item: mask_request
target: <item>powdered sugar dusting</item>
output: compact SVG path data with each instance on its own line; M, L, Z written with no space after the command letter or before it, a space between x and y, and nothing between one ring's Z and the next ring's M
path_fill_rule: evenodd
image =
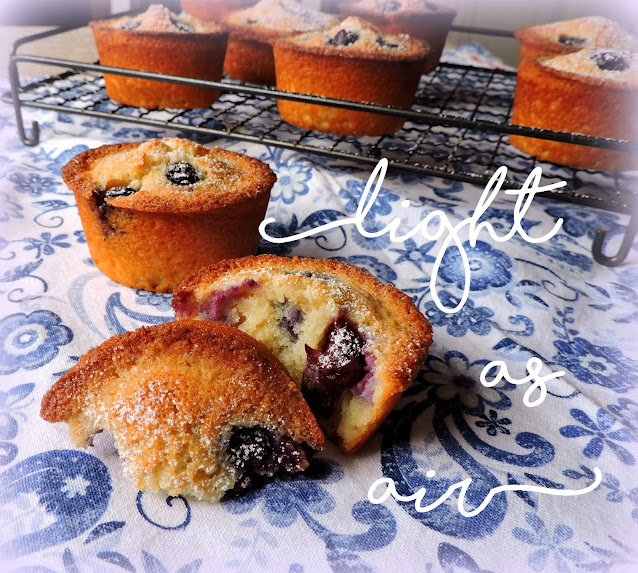
M634 88L638 87L638 53L617 50L603 49L580 50L574 53L560 56L543 61L542 64L548 68L580 77L584 80L594 80L619 87Z
M91 443L92 436L104 429L112 435L123 461L125 474L131 477L140 490L162 490L171 495L190 495L203 499L218 499L240 479L253 474L270 475L279 471L296 472L308 466L302 441L321 448L322 437L299 393L276 361L262 347L234 329L200 321L185 321L157 325L126 334L91 351L53 387L52 413L44 419L67 420L76 444ZM257 428L268 439L264 444L264 455L260 457L255 440L234 440L235 461L243 459L246 463L232 464L227 451L235 427ZM71 403L63 401L70 392L75 394Z
M378 28L358 17L349 17L338 24L327 30L316 31L298 35L288 41L290 45L301 48L312 49L322 49L328 53L341 53L353 56L372 59L376 57L413 59L411 60L425 59L429 51L428 45L405 34L394 35L382 33Z
M443 11L452 11L449 8L437 5L437 4L428 0L362 0L351 5L353 9L364 9L376 11L386 15L392 14L403 11L408 11L428 14L429 13L437 13Z
M243 27L282 32L289 34L303 32L328 27L334 24L337 20L334 16L311 9L294 0L262 0L252 7L234 12L228 15L224 20L232 27Z
M560 38L572 38L579 41L574 49L594 47L592 48L608 48L624 50L638 50L638 39L630 34L619 24L606 18L592 16L568 21L562 21L549 24L530 27L523 29L529 37L568 45Z
M338 368L344 367L353 357L361 352L362 348L362 341L359 335L346 325L342 325L334 330L330 333L328 351L319 357L318 362L319 366L325 368L331 367Z
M86 176L97 190L106 190L115 187L130 188L136 195L118 197L121 206L137 206L151 202L155 205L164 204L174 206L184 206L187 210L197 209L202 201L235 202L246 196L257 195L256 189L264 182L260 179L261 171L242 155L215 149L209 149L187 140L175 138L151 139L134 147L114 148L112 153L102 155L93 161ZM176 165L183 165L197 176L179 185L171 175Z
M204 22L184 12L177 14L173 13L168 9L161 5L157 4L152 4L145 12L135 17L125 17L106 21L110 26L127 30L138 32L187 33L220 33L224 30L220 25L213 22Z

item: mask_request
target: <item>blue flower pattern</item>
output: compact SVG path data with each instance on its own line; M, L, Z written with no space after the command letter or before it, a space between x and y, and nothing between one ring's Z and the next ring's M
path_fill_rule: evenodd
M602 453L606 444L618 457L624 463L628 465L635 465L635 457L626 449L617 442L634 442L638 441L635 435L627 428L612 429L616 422L615 418L601 407L596 414L596 421L592 420L585 412L579 409L570 409L570 415L582 425L568 425L560 428L561 435L568 438L576 438L587 437L589 441L583 450L583 454L590 459L598 459Z
M28 238L23 240L29 244L23 248L26 250L35 250L36 252L35 256L38 257L45 255L51 255L55 253L55 248L68 248L72 245L66 241L67 237L67 234L61 234L54 236L49 232L44 232L39 239Z
M574 549L566 545L572 538L574 534L572 527L562 524L556 525L550 533L543 520L533 513L526 513L526 520L532 531L518 527L513 528L512 534L521 541L532 546L539 547L528 555L527 563L533 571L544 571L550 556L554 559L556 570L562 572L570 571L568 562L578 563L585 560L584 552Z
M638 316L635 268L602 269L589 256L590 239L599 225L616 235L626 224L624 217L536 198L522 226L531 235L561 216L565 222L559 234L549 242L531 246L518 239L499 244L483 234L474 247L463 241L470 263L470 296L460 313L445 313L431 300L431 270L442 243L417 236L394 244L385 236L367 240L352 226L280 245L261 240L260 252L340 259L359 265L409 294L434 326L434 343L423 369L359 460L324 452L305 473L289 479L276 479L247 494L213 505L137 492L121 475L121 463L98 446L89 452L72 449L65 428L51 427L38 420L39 400L56 375L73 365L79 355L111 334L171 319L170 296L127 289L109 281L92 264L71 192L60 181L60 167L87 146L78 136L110 142L164 136L165 132L106 121L28 111L40 119L44 141L53 134L74 136L75 142L24 148L15 138L15 120L0 124L8 142L0 172L0 307L0 559L20 559L25 571L128 571L193 573L200 571L389 571L397 558L407 570L491 573L507 571L608 571L612 573L635 560L635 549L628 546L638 530L638 484L634 475L638 429L638 354L631 342ZM269 232L285 237L355 213L370 170L347 162L229 141L214 143L267 161L279 177L267 213L276 219ZM373 506L366 499L367 488L377 477L391 477L404 496L426 487L424 504L431 503L461 478L472 477L465 504L477 506L493 487L511 482L576 489L592 483L594 465L603 471L603 483L586 499L588 519L624 524L609 534L586 527L577 517L540 494L499 494L476 519L459 515L454 497L431 512L419 513L409 504L391 502ZM407 230L432 210L441 209L456 223L473 213L476 195L464 183L389 171L365 224L369 231L382 229L398 216ZM525 388L505 383L486 389L478 379L488 361L499 359L522 366L532 354L566 373L563 387L551 387L544 405L529 410L521 404ZM450 248L444 256L436 285L441 302L450 309L460 301L464 277L458 250ZM512 201L501 196L481 217L503 235L512 224ZM175 545L192 534L204 540L188 554L174 552Z
M480 336L490 334L491 329L490 320L494 313L489 307L475 307L474 301L469 297L464 306L456 313L448 313L440 309L433 300L425 304L425 315L433 326L445 326L449 335L456 337L464 337L469 331ZM448 309L455 308L460 301L460 297L456 297L447 291L443 291L439 294L439 298L443 306Z
M470 246L469 242L465 242L463 246L467 255L470 274L470 291L478 291L500 287L507 285L511 279L511 271L512 263L508 256L483 241L477 241L475 246ZM440 276L444 282L453 284L462 289L466 280L466 276L460 251L456 249L449 249L442 258Z
M0 338L4 341L0 351L0 374L10 374L20 369L33 370L45 365L58 355L60 346L69 344L73 337L72 332L68 327L61 323L61 318L54 313L44 310L39 310L28 315L22 313L12 314L0 320Z

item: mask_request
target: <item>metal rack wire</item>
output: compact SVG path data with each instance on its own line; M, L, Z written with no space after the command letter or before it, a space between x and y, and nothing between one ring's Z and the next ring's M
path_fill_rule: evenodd
M212 82L32 55L16 54L19 45L66 30L56 31L23 39L16 43L10 63L11 94L4 94L3 99L14 104L21 140L27 145L37 145L40 130L34 121L30 134L23 128L22 107L30 107L121 120L151 126L175 128L212 136L221 136L373 164L385 156L393 168L434 176L485 185L498 166L505 165L508 169L507 188L520 188L534 167L542 166L545 184L564 180L569 184L561 190L543 194L555 199L632 215L617 256L607 256L601 253L606 231L599 228L593 243L593 256L600 263L614 267L624 261L638 229L638 172L611 173L574 169L538 161L509 145L507 135L511 133L638 153L637 143L510 125L516 76L515 72L447 64L442 64L433 72L423 77L411 110L283 92L274 89L244 84L228 79ZM284 122L277 111L277 99L287 99L405 117L404 128L391 135L372 137L340 136L301 129ZM219 100L209 108L190 110L163 109L151 110L122 105L109 99L104 88L103 72L215 88L223 92ZM64 73L24 86L20 85L19 62L30 62L67 68Z

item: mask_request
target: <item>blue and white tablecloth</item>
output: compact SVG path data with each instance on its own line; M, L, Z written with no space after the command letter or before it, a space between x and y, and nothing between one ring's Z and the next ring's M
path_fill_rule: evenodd
M627 217L536 197L522 225L531 236L543 236L563 217L563 226L551 240L533 245L517 236L501 244L484 232L473 247L463 238L472 274L468 301L457 314L444 313L433 301L429 281L442 240L365 238L352 225L282 245L262 241L261 252L339 259L357 264L408 293L433 324L434 340L425 368L375 437L358 453L348 458L329 446L303 475L267 485L240 498L213 504L138 492L125 477L111 439L102 433L86 451L73 448L65 424L51 425L38 418L40 401L55 379L87 351L113 334L172 319L169 296L126 288L107 279L92 263L72 194L61 181L60 167L79 151L106 143L188 134L147 129L124 123L27 110L27 119L38 119L43 131L40 145L28 149L18 140L12 108L3 104L0 119L0 504L0 570L26 573L107 571L120 572L383 572L638 571L638 346L635 339L638 316L638 243L623 266L608 269L591 260L591 243L596 227L606 227L618 240ZM267 215L277 220L269 231L288 236L354 214L371 169L352 163L252 144L217 139L211 143L267 161L278 176ZM482 190L463 183L390 171L366 221L369 229L380 229L397 216L410 229L434 209L444 211L454 225L471 216ZM603 478L598 488L578 498L523 491L497 494L479 515L465 518L457 509L455 495L433 511L417 513L413 504L389 500L373 506L367 491L379 477L391 478L403 495L425 487L437 492L471 476L468 503L480 503L494 486L518 484L576 491L593 483L597 466ZM549 371L566 373L549 383L545 402L533 408L522 403L527 386L503 383L489 389L478 381L485 364L500 359L520 378L530 357L538 357ZM460 253L452 248L444 255L436 286L442 303L453 307L461 297L464 275ZM501 194L481 218L503 234L513 223L513 198Z

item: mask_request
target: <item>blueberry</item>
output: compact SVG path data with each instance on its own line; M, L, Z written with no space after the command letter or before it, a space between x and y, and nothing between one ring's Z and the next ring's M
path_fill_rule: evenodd
M306 452L304 448L286 436L282 436L277 441L275 451L277 461L284 470L289 473L295 473L307 467L308 463Z
M129 196L134 194L138 191L129 187L118 186L120 187L113 187L107 190L104 196L104 199L112 199Z
M379 11L380 11L384 14L391 13L397 11L401 6L400 2L393 0L389 0L381 3L378 7Z
M254 471L261 470L264 466L264 462L272 462L272 457L273 449L269 432L262 428L256 426L252 427L233 428L228 447L228 456L232 465L241 470Z
M200 180L198 173L192 165L185 161L181 161L179 162L168 166L166 176L168 181L176 185L183 186L195 184Z
M378 45L382 47L386 47L392 49L396 49L400 46L399 45L395 43L387 42L384 37L379 36L376 41Z
M174 293L173 296L172 304L177 318L182 318L197 315L198 311L198 304L194 292L190 290L182 290Z
M599 69L605 71L624 71L628 69L630 65L626 58L626 54L612 50L600 50L590 54L591 59L595 62Z
M278 436L268 429L256 426L248 427L233 427L226 450L229 462L235 467L237 472L236 481L233 492L236 493L260 482L264 476L272 476L281 470L292 473L302 470L309 465L304 447L285 436Z
M252 291L260 286L258 282L252 279L245 279L241 284L231 286L225 289L215 291L202 302L198 311L200 315L208 320L220 322L224 322L231 325L235 323L236 318L232 311L237 302Z
M318 349L313 349L306 345L307 365L302 376L302 392L312 410L324 418L330 418L343 391L355 385L363 379L366 374L366 363L363 351L365 340L347 320L341 317L332 322L323 337Z
M113 222L110 217L111 213L117 209L106 200L129 196L134 194L138 191L129 187L120 186L116 187L112 187L107 190L101 189L97 189L91 192L97 208L98 219L100 223L101 229L104 235L109 235L117 230Z
M284 316L279 320L279 327L288 332L288 333L293 341L298 341L297 325L303 321L303 312L299 309L295 307L286 308Z
M133 30L139 27L140 25L139 21L133 20L128 20L121 25L121 29L129 30Z
M564 45L574 47L578 47L582 46L586 43L586 39L572 36L564 35L566 34L561 34L558 39L558 42Z
M360 38L356 32L340 29L334 37L328 40L328 44L338 46L346 46L354 43Z
M435 12L439 10L439 6L433 3L427 2L424 3L424 4L426 8Z
M171 21L172 25L180 31L185 32L193 32L192 28L172 18Z

